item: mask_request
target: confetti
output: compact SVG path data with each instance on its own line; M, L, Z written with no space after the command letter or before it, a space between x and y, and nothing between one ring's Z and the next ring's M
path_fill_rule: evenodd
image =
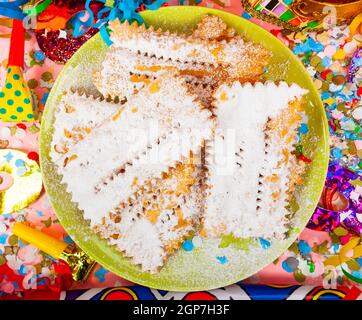
M217 256L216 258L220 264L224 264L228 263L228 258L225 256Z
M187 240L182 244L182 246L183 250L187 252L188 252L192 251L194 246L192 242L193 241Z

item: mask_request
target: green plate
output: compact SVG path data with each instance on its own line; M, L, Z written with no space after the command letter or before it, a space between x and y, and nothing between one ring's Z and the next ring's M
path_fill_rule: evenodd
M287 47L269 33L256 25L237 16L224 12L207 8L182 6L163 8L157 11L149 11L141 13L147 24L177 32L188 33L199 22L202 16L208 13L219 16L247 39L263 45L274 53L268 68L267 78L273 80L284 80L289 83L294 82L309 90L307 109L309 132L305 137L303 143L307 156L313 160L308 167L304 183L295 193L296 201L291 204L295 211L292 220L292 227L289 238L280 241L274 240L268 249L262 249L258 241L250 241L249 247L245 249L232 245L223 248L219 247L220 239L204 239L202 246L188 252L181 249L172 257L158 274L143 273L126 258L98 236L92 233L88 222L84 220L81 212L72 201L63 184L49 155L53 131L54 112L62 92L71 87L86 88L90 91L96 90L91 81L92 72L99 68L108 48L98 34L81 47L81 48L66 65L54 85L48 98L42 121L40 143L41 166L45 185L53 207L62 224L74 241L88 254L106 268L124 278L143 285L165 290L180 291L206 290L229 285L250 276L269 264L286 251L306 225L316 206L323 187L327 169L329 155L327 121L321 100L308 74L301 63ZM216 256L227 256L228 262L221 265Z

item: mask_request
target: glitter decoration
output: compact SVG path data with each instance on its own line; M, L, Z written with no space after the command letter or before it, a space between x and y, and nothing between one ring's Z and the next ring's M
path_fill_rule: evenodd
M332 163L329 167L325 188L334 191L327 193L325 192L322 198L322 202L317 208L308 224L308 227L316 230L325 231L331 231L338 226L341 225L351 232L358 234L362 233L362 221L359 215L362 211L362 188L354 185L353 183L359 180L362 182L359 175L343 167L336 163ZM343 210L335 211L339 208L334 207L333 198L334 193L336 192L340 193L346 200L346 205Z
M81 37L75 38L71 35L66 34L65 36L61 36L61 31L47 31L44 29L42 30L36 31L36 36L39 46L46 56L53 61L63 63L67 62L80 47L93 36L99 31L95 29L90 29L83 35Z

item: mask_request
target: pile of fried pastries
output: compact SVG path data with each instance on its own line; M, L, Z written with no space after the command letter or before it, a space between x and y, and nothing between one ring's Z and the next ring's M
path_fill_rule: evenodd
M55 112L54 132L51 148L51 156L73 201L89 221L92 229L146 272L157 273L170 256L178 250L185 239L196 233L205 238L231 234L237 238L262 237L266 239L283 239L287 233L290 213L288 205L297 185L302 183L304 165L293 153L297 139L297 132L303 117L303 96L308 92L296 84L278 83L263 80L263 75L272 53L261 45L245 40L216 16L208 15L203 18L190 35L178 34L149 27L115 21L110 23L112 44L107 51L102 63L91 77L100 94L92 95L70 90L62 95Z

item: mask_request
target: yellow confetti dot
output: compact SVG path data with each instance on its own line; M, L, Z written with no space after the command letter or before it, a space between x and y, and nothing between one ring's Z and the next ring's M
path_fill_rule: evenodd
M338 49L333 56L334 59L339 60L344 59L346 55L346 52L342 49Z
M318 79L317 78L314 82L314 84L317 90L319 90L322 86L322 81Z

